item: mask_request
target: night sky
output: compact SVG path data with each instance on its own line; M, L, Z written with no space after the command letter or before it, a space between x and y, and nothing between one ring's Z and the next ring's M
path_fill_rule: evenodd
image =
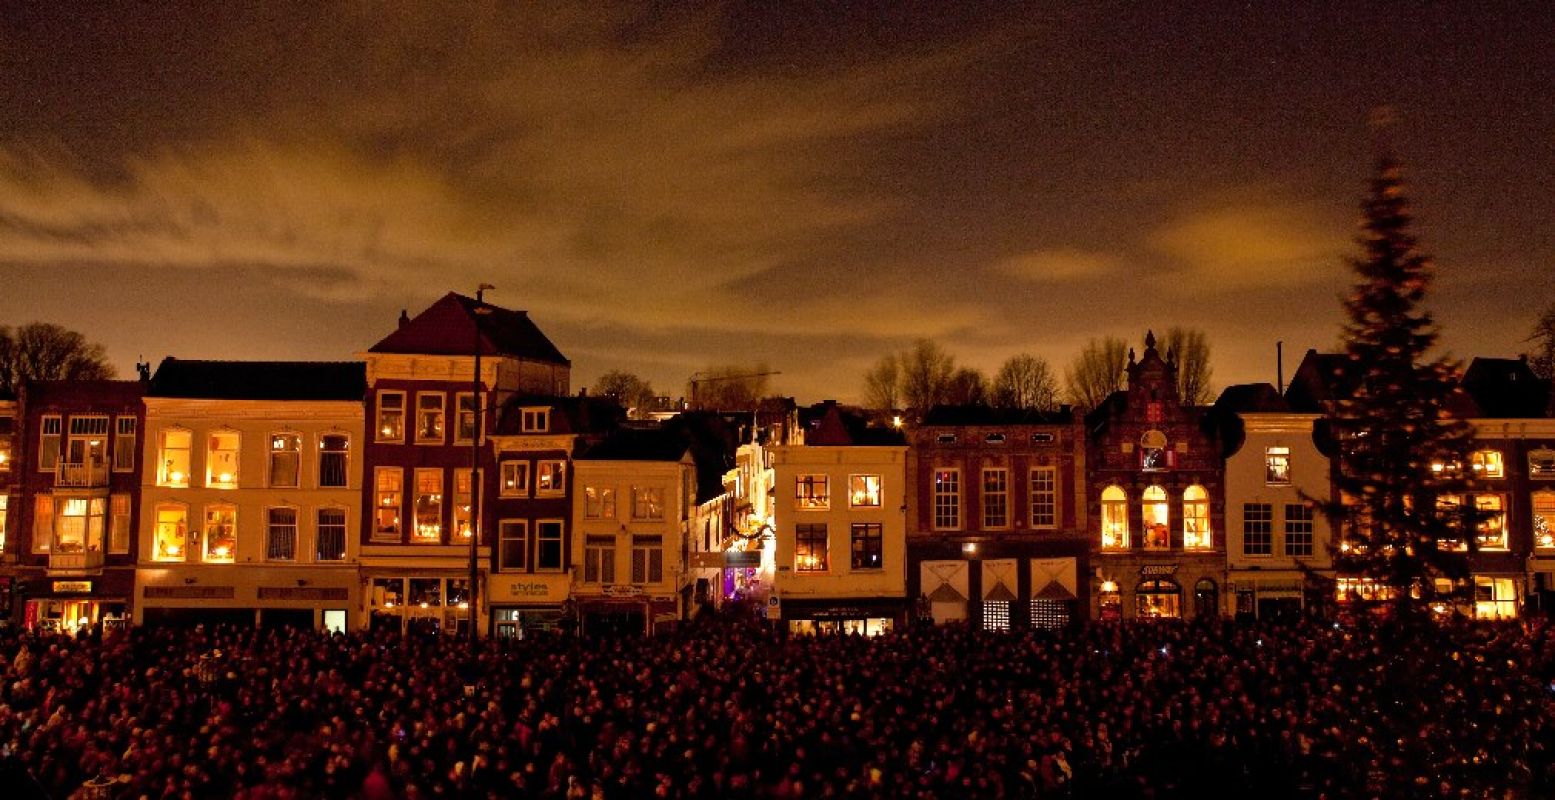
M807 401L859 398L864 368L925 335L987 372L1022 350L1045 357L1060 371L1087 338L1187 325L1206 328L1214 348L1214 384L1274 380L1274 341L1285 340L1288 375L1305 348L1335 346L1360 200L1378 145L1368 121L1384 105L1396 121L1383 135L1404 161L1423 246L1438 259L1439 279L1431 300L1453 355L1516 355L1539 310L1555 298L1555 4L1196 3L1190 12L1153 4L757 3L689 9L676 4L538 11L525 3L273 3L183 14L152 4L0 4L0 322L60 322L104 343L124 376L142 358L348 359L390 332L401 307L415 313L443 293L493 283L492 302L526 310L573 361L575 387L617 367L637 372L671 395L710 363L765 361L783 373L770 387Z

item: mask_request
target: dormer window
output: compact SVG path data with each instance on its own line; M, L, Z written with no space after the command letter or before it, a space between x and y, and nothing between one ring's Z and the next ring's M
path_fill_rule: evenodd
M957 435L953 433L943 433L938 435L937 440L937 444L954 444L957 440Z
M546 408L527 408L521 410L520 430L524 433L545 433L549 431L549 416L550 410Z
M985 438L985 443L992 445L1003 445L1006 441L1006 435L1003 433L990 433Z

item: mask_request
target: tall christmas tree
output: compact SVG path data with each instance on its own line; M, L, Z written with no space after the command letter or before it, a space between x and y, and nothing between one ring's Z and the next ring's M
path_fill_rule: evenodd
M1432 315L1421 307L1435 271L1430 259L1418 250L1397 164L1384 156L1363 206L1362 255L1349 260L1357 279L1345 304L1344 348L1346 356L1336 382L1340 399L1329 407L1329 422L1338 444L1334 478L1339 497L1328 510L1341 536L1333 558L1339 575L1367 579L1393 600L1400 616L1413 616L1420 608L1466 594L1467 561L1465 551L1475 546L1469 463L1472 430L1466 421L1449 414L1449 402L1456 388L1457 365L1444 357L1427 358L1438 337Z

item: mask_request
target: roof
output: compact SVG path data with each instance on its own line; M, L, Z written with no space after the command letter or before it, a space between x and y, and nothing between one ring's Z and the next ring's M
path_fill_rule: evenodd
M1348 359L1343 353L1320 353L1313 349L1309 349L1298 366L1284 395L1288 408L1293 411L1309 413L1324 413L1328 403L1348 393L1342 390L1341 383L1344 379L1344 369Z
M1524 418L1545 417L1550 413L1551 384L1548 380L1540 379L1523 359L1491 358L1474 358L1460 380L1460 386L1472 400L1480 418Z
M399 328L368 349L370 353L468 356L474 349L477 313L479 309L480 353L484 356L510 356L536 361L570 366L570 362L523 311L503 308L451 292L413 318L402 322Z
M925 416L921 425L926 426L1052 425L1069 425L1074 415L1067 406L1057 411L1040 411L1031 409L997 408L981 405L935 405Z
M1231 385L1225 388L1215 402L1213 408L1218 412L1249 413L1269 413L1290 412L1289 406L1272 384L1265 383Z
M522 409L546 407L553 411L546 434L574 434L605 433L615 430L625 418L625 412L613 398L601 396L583 396L567 395L557 396L526 394L509 398L500 409L495 429L495 435L514 435L522 433Z
M361 401L366 393L366 370L363 362L210 361L178 359L168 356L159 366L148 387L147 397L262 400L338 400Z
M690 444L680 432L664 428L652 429L620 429L579 456L579 460L589 461L606 460L642 461L662 461L679 462L690 449Z
M833 401L826 401L802 412L801 416L804 420L804 443L808 446L901 446L907 444L901 431L894 428L870 425L867 417L861 414L845 410Z

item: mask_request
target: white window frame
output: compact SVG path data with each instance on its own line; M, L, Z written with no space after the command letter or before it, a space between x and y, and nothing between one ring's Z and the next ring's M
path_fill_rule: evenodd
M376 416L374 430L375 434L374 441L382 443L404 443L406 434L408 410L407 406L407 392L403 390L379 390L376 395L375 408ZM397 435L392 433L385 433L385 415L392 412L386 409L384 400L390 397L399 397L399 407L397 411L399 419Z
M188 488L192 484L193 430L179 426L171 426L160 431L158 439L158 450L157 485L161 487L174 488ZM172 461L167 454L180 449L184 452L184 470L180 473L172 468ZM187 445L182 448L171 448L168 443L170 436L181 434L187 438ZM174 474L182 474L182 480L174 479Z
M630 574L630 583L634 585L645 585L658 584L664 582L664 537L659 534L633 534L631 539Z
M1132 539L1128 492L1123 487L1113 484L1103 488L1100 497L1100 512L1098 517L1101 528L1100 549L1105 552L1125 552L1132 549ZM1109 545L1109 535L1112 540Z
M883 474L849 474L849 508L881 508L883 504Z
M529 493L530 462L526 460L516 460L511 459L499 461L499 496L506 497L527 497Z
M271 488L297 489L303 485L303 456L306 438L301 432L289 430L273 431L268 436L269 446L266 450L266 486ZM290 484L280 484L276 482L275 473L276 457L287 451L275 449L276 440L283 438L288 438L295 442L295 448L292 452L295 459L294 482Z
M452 501L450 506L452 535L462 541L468 541L473 534L476 511L474 507L474 493L475 473L468 467L452 469ZM460 487L461 477L465 483L465 491L461 494ZM461 519L467 524L463 531L460 527ZM461 513L461 499L463 509Z
M476 395L472 392L454 392L454 406L453 411L454 423L452 433L455 444L472 444L480 434L480 416L475 407L475 399ZM471 418L471 436L462 436L463 420L467 413ZM464 405L468 400L470 407L467 411Z
M1265 558L1274 556L1274 504L1267 502L1245 502L1242 511L1242 533L1241 556L1251 558ZM1252 545L1251 534L1257 534L1259 547L1255 550ZM1250 512L1255 508L1260 510L1259 518L1254 519ZM1263 528L1255 530L1255 524Z
M1282 553L1287 557L1296 558L1307 558L1314 556L1316 516L1315 511L1311 506L1303 503L1286 503L1284 509ZM1304 553L1291 546L1293 541L1300 541Z
M1291 449L1287 446L1270 446L1265 448L1265 486L1291 486Z
M350 508L340 505L324 505L315 509L312 520L314 525L314 537L311 550L315 561L319 563L332 563L345 562L350 552ZM323 540L322 532L325 526L321 516L327 512L339 513L341 517L341 551L339 555L326 557L321 551Z
M404 473L404 468L379 466L374 469L372 494L374 511L371 523L372 529L371 538L378 541L401 541L405 538L406 522L404 511L406 495ZM397 522L393 531L381 530L379 523L379 513L386 509L394 509ZM383 479L388 474L393 474L395 487L394 492L388 492L383 489ZM384 503L386 494L392 494L397 500L392 503Z
M265 507L265 558L266 562L295 563L299 561L301 534L301 510L293 505L278 505ZM290 557L274 555L276 527L274 515L277 511L290 512L292 516L290 528L290 543L291 553Z
M413 470L411 499L413 524L410 539L413 543L423 544L430 543L441 543L444 537L445 529L444 521L447 508L445 469L438 467L418 467ZM422 530L421 517L422 477L435 475L437 483L436 499L437 513L436 534L428 534Z
M534 493L536 497L551 497L564 495L566 491L566 473L567 461L563 459L540 459L535 462ZM547 487L542 486L542 480L546 475L548 465L554 467L555 482L553 486Z
M1208 490L1202 484L1191 484L1182 492L1182 523L1183 549L1194 551L1212 550L1214 546L1213 529L1211 523L1211 514ZM1190 530L1194 521L1202 522L1202 530L1196 532ZM1202 496L1196 499L1189 499L1189 492L1196 488ZM1195 537L1201 537L1202 541L1196 544L1193 543Z
M1501 479L1505 477L1505 459L1502 451L1492 448L1479 448L1471 453L1470 458L1471 468L1475 477L1483 479Z
M550 431L549 421L551 408L547 407L529 407L520 409L520 433L546 433Z
M112 457L112 472L130 472L134 470L135 459L138 451L138 422L137 417L130 415L118 415L115 419L115 426L114 447ZM128 457L128 462L121 464L119 456L122 450Z
M239 488L242 480L241 469L243 449L242 433L229 427L211 431L206 435L207 443L205 456L206 462L206 475L205 486L212 489L231 490ZM217 473L216 455L228 451L216 447L217 437L231 437L236 443L232 450L232 471L228 473ZM230 474L230 481L218 481L222 474Z
M536 519L533 524L534 536L534 572L553 573L564 571L566 567L567 556L566 549L566 527L563 519ZM550 566L541 564L541 547L542 541L553 541L557 542L557 562L554 566ZM555 525L556 534L554 539L548 537L542 538L545 527Z
M40 421L38 461L38 471L43 472L54 472L57 468L59 463L64 457L64 425L63 416L59 414L49 414L41 416ZM44 460L50 451L49 443L53 439L53 460L47 464Z
M1054 530L1058 529L1059 513L1058 499L1059 493L1057 468L1052 466L1036 466L1029 469L1029 511L1031 528L1035 530ZM1039 483L1039 476L1046 479Z
M449 440L449 432L447 424L448 411L447 404L447 393L440 391L419 391L415 393L414 442L418 445L443 445ZM439 403L436 412L439 423L439 433L435 436L423 436L423 413L431 413L431 408L423 408L423 399L436 398Z
M586 584L607 585L616 583L616 552L617 546L616 537L611 534L589 534L584 536L584 549L582 581Z
M795 507L800 510L825 510L830 508L829 475L822 473L805 473L795 476ZM819 486L820 492L816 491Z
M151 541L146 544L150 551L150 561L164 563L185 563L191 560L191 553L195 548L192 541L195 537L190 525L191 508L189 504L177 502L161 502L152 507L153 515L150 527ZM180 512L182 516L183 540L181 552L173 556L162 556L158 551L160 527L162 523L162 514L164 510Z
M317 435L317 463L318 467L317 486L322 489L350 489L351 477L351 435L342 431L329 431ZM325 467L325 457L339 453L342 462L340 473L342 482L338 484L331 484L325 483L325 477L328 473ZM326 448L326 442L331 438L340 438L344 443L344 447L338 450L333 450Z
M962 515L961 468L941 467L933 470L930 477L931 483L931 521L933 530L956 530L960 528ZM945 488L948 481L950 488Z
M239 508L236 503L226 502L205 504L203 516L204 524L201 534L200 561L204 563L217 564L233 564L237 562L237 554L240 539L239 518ZM214 555L211 544L214 538L211 533L212 514L227 510L231 513L232 541L230 553L226 556Z
M981 471L981 490L982 500L981 529L998 530L1008 529L1011 524L1009 478L1009 469L1004 467L984 467ZM990 489L990 479L996 479L998 488Z
M531 565L529 531L529 521L524 519L503 518L498 521L496 558L498 572L528 572ZM520 563L516 565L510 564L505 557L507 550L507 544L516 540L519 544L518 554ZM519 531L516 537L509 533L514 530Z

